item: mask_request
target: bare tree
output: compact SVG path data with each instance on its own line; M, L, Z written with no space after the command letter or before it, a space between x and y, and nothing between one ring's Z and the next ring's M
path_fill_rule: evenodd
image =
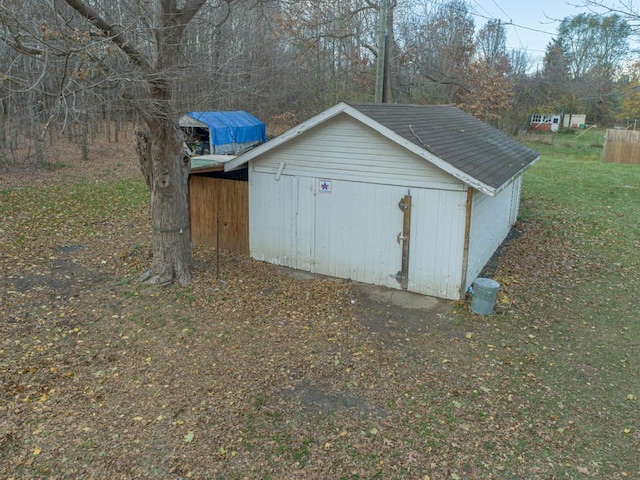
M175 108L175 82L185 61L181 51L185 29L207 0L104 1L54 0L50 2L5 2L0 6L0 19L4 43L19 54L18 58L31 57L45 70L50 59L54 58L60 69L57 88L49 96L56 99L51 111L58 109L62 115L74 110L80 93L95 94L103 88L116 88L137 111L141 121L136 130L136 143L141 169L151 194L151 216L153 255L152 265L142 279L153 284L164 285L177 281L183 284L191 280L192 259L189 230L187 186L189 163L183 156L183 138L177 122L178 114ZM19 78L14 81L23 84L23 90L46 91L44 79ZM25 22L24 3L30 3L37 21Z
M277 2L235 1L223 4L225 8L217 7L214 3L206 4L185 32L183 43L191 61L190 68L181 70L181 80L178 85L177 101L181 110L223 110L246 109L262 117L281 109L282 97L287 98L287 83L292 81L287 75L291 72L291 55L280 27L283 6ZM292 82L291 87L297 86Z
M291 54L289 67L291 73L301 80L302 91L298 86L299 100L305 110L315 113L319 110L340 100L359 99L371 99L373 95L375 60L378 53L376 42L377 20L377 2L366 0L315 0L290 2L282 12L279 25L282 33L286 35Z
M506 31L500 20L491 19L481 28L476 36L476 50L481 60L491 68L496 67L503 59L507 57L506 48Z
M508 60L514 75L518 77L522 77L526 76L528 72L532 65L531 55L525 50L521 50L515 49L510 51L508 55Z
M466 3L460 0L451 0L441 3L426 2L422 5L417 4L412 16L401 26L397 29L404 54L404 58L401 64L403 83L407 95L421 102L438 103L454 103L465 88L465 75L474 53L473 35L475 26Z

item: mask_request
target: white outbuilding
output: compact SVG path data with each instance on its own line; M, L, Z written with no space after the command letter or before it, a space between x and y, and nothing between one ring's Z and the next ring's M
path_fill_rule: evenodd
M296 269L449 299L460 299L508 234L518 215L523 172L539 159L539 154L498 130L452 106L340 103L224 165L227 172L248 165L249 191L249 251L253 258Z

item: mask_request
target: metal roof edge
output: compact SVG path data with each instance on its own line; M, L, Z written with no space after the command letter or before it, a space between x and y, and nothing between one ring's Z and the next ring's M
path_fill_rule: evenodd
M315 126L335 116L345 110L348 106L345 102L340 102L332 107L297 125L272 140L268 141L249 151L240 155L235 159L225 164L225 171L231 171L241 167L252 159L266 152L283 144L309 130Z

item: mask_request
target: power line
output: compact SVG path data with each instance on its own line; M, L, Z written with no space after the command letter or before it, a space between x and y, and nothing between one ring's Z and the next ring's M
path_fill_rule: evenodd
M492 0L493 3L506 17L511 19L511 16L507 14L503 8L494 0Z
M500 20L503 25L509 25L531 31L546 34L552 36L557 34L544 30L526 26L513 23L512 16L507 13L495 0L492 0L492 2L509 21ZM477 7L474 7L475 11L469 12L474 16L487 20L493 20L498 19L490 13L483 5L476 0L472 0ZM478 11L477 6L480 9L486 13L486 15L484 15Z
M491 15L490 12L485 9L483 5L478 2L477 0L473 0L473 4L474 3L488 15ZM485 18L489 19L492 17L482 17ZM477 16L482 16L478 14Z
M547 31L534 28L516 24L512 23L509 23L509 25L531 31L535 32L542 33L552 36L558 35L556 34L558 33L549 32Z
M558 35L556 33L550 32L543 30L525 26L513 23L511 20L507 22L505 21L500 21L504 25L508 25L527 30L540 33L546 34L552 36ZM494 20L495 17L486 16L478 13L471 13L471 15L482 18L486 20Z
M519 34L518 30L515 25L513 25L513 21L512 19L513 17L506 12L495 0L492 0L493 4L508 18L509 18L509 22L508 25L509 25L515 26L513 30L517 38L519 43L520 49L524 49L526 48Z

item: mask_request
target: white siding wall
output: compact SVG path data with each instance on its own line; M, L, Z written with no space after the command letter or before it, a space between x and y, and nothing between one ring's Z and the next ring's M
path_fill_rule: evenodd
M460 191L464 188L460 181L431 165L421 158L408 152L368 127L346 116L341 116L318 126L278 148L261 156L252 166L258 173L276 173L282 161L285 165L282 174L312 177L323 176L337 180L351 180L409 187L421 187L451 189Z
M282 176L276 181L274 175L253 173L250 186L250 251L253 258L302 270L399 289L399 283L391 276L401 270L402 250L396 239L402 228L402 211L396 206L407 190L399 187L353 182L331 180L332 193L319 193L318 178Z
M278 182L273 182L273 175L260 175L250 174L249 195L250 229L249 235L250 251L255 258L276 264L296 268L300 265L308 264L310 255L298 246L299 240L296 232L298 211L298 177L282 176Z
M451 299L459 299L463 261L466 193L460 192L399 187L376 184L331 180L331 194L318 193L319 178L282 176L276 182L274 174L252 173L250 188L250 251L254 258L297 269L399 289L401 284L392 276L401 270L402 250L397 238L402 231L403 213L397 206L401 198L408 192L412 197L411 239L410 246L409 291Z
M466 288L472 283L508 234L517 217L520 195L521 177L518 178L494 198L476 191L473 196L471 225L470 234L468 264L467 271Z
M518 217L521 197L522 179L522 175L519 175L514 181L512 185L511 206L510 217L509 222L511 228L516 222Z
M402 149L365 126L346 117L327 122L269 152L251 161L249 168L250 182L250 251L254 258L298 269L395 288L401 287L393 275L401 269L402 252L396 238L402 230L402 212L398 207L399 200L407 193L412 194L412 204L409 291L451 299L460 299L464 242L466 190L461 182ZM318 193L319 179L331 180L332 194ZM285 165L280 175L276 175L282 161Z
M460 299L464 245L466 197L466 192L458 192L422 189L411 189L412 201L412 210L410 254L409 290L415 292L453 300Z
M342 278L349 278L358 281L395 288L399 287L398 281L392 276L401 269L402 251L396 237L402 230L403 213L397 206L406 190L400 187L375 184L334 180L332 184L332 194L316 194L315 199L316 210L315 255L312 271Z

